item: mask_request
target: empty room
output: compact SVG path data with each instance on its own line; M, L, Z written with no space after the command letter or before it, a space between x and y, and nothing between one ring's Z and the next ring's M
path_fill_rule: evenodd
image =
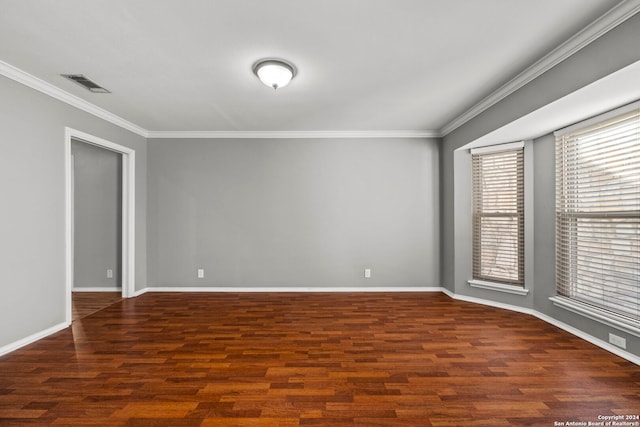
M451 426L640 426L640 0L0 0L0 260L0 426Z

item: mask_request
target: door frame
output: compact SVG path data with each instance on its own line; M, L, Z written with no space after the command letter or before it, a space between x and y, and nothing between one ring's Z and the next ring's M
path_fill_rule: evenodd
M72 296L74 263L73 254L73 193L71 140L77 140L92 145L104 148L122 155L122 268L121 276L122 298L129 298L134 296L135 290L135 150L69 127L65 127L65 219L66 223L65 230L65 250L66 312L66 323L71 325L72 317Z

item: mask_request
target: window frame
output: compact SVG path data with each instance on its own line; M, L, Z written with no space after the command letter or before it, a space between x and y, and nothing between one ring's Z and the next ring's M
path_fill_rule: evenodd
M639 218L640 210L623 212L592 211L588 212L569 212L566 207L561 206L560 195L562 190L559 177L556 181L556 231L555 235L556 253L556 295L549 298L554 305L599 322L619 329L636 336L640 336L640 319L634 319L610 308L611 303L604 303L600 304L586 296L566 295L567 291L563 291L561 287L572 289L571 280L578 280L569 278L569 284L561 285L559 275L572 275L578 268L577 264L569 268L562 268L559 264L562 257L560 251L562 247L571 247L578 244L577 237L572 237L570 233L563 231L569 229L565 226L567 222L576 222L582 219ZM556 158L558 158L558 152L559 140L567 135L584 130L640 109L640 100L622 107L554 132L556 139ZM558 160L556 160L556 175L561 173L558 169ZM580 274L585 274L585 266L580 270ZM640 294L640 283L638 290ZM611 236L616 236L612 232Z
M522 257L519 261L519 279L516 283L512 280L502 280L497 277L484 276L475 274L477 272L476 251L472 251L472 268L471 274L472 278L468 280L468 284L472 287L525 296L530 292L526 286L533 264L533 249L530 244L529 236L532 231L532 202L533 192L531 188L531 180L529 176L532 172L532 161L530 141L521 141L512 143L494 145L477 148L473 148L469 151L472 158L472 170L473 168L473 155L491 154L508 151L522 150L522 165L521 174L518 178L523 186L519 191L523 199L521 205L521 212L507 214L511 217L519 217L520 222L518 236L519 245L521 249L517 252ZM480 231L475 225L478 214L472 202L471 215L472 226L471 231L471 240L472 248L476 243ZM476 189L472 177L471 188L471 195L473 200ZM487 214L492 217L496 214Z

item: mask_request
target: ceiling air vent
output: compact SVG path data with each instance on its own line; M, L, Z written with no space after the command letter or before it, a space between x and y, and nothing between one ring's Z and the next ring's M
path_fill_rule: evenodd
M60 75L80 85L90 91L96 93L110 93L110 91L102 87L81 74L62 74Z

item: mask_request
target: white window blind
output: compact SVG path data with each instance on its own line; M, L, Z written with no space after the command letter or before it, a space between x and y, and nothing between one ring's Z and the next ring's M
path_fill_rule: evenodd
M473 264L472 271L473 279L524 287L524 148L502 151L472 154L473 230Z
M636 324L640 323L640 108L589 126L579 129L573 127L569 132L556 134L556 278L558 295L605 310L617 318L621 316Z

